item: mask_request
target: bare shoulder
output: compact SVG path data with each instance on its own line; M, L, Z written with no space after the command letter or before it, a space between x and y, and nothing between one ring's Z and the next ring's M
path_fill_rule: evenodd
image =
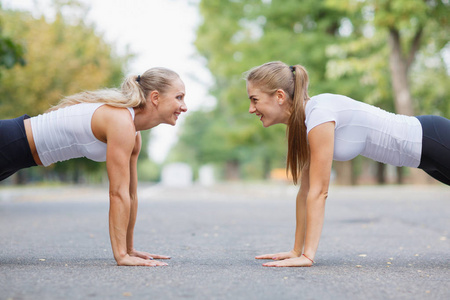
M121 108L115 107L108 105L102 105L102 106L98 108L94 114L93 119L97 118L103 121L119 124L124 124L122 125L130 124L134 124L132 117L128 109L126 108Z
M124 108L119 108L108 105L103 105L96 110L92 118L91 124L94 135L100 140L106 142L112 137L120 137L120 134L124 140L128 136L135 138L135 127L134 122L130 113L128 109Z
M312 129L311 130L308 135L308 141L310 145L310 147L314 147L317 146L322 149L321 144L325 143L330 142L330 141L334 143L334 138L335 122L331 121L318 125Z

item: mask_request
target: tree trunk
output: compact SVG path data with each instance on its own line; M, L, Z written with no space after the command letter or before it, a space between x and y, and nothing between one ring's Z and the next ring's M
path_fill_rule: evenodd
M14 185L25 185L28 181L27 171L25 170L19 170L19 171L12 175L12 180Z
M403 57L400 38L399 32L395 29L391 29L389 36L389 42L391 50L390 57L390 66L391 76L394 93L394 101L395 105L396 113L410 116L414 115L412 99L409 86L408 79L408 72L409 66L407 60Z
M411 43L408 56L404 55L402 50L400 34L398 30L394 28L390 28L389 33L389 44L391 49L390 56L390 67L394 96L394 101L396 113L409 116L413 116L414 114L413 103L408 80L408 72L411 65L419 48L423 29L419 28L414 37ZM404 181L404 177L402 173L402 168L397 168L397 183L401 185ZM417 171L412 170L412 177L420 177Z
M395 183L399 184L403 184L404 182L404 178L403 169L405 168L401 167L397 167L396 169L397 173L397 182Z
M264 174L263 175L264 179L270 179L271 175L271 171L272 161L270 157L265 157L264 160L264 165L263 170Z
M334 164L334 168L336 171L337 175L336 179L336 183L340 185L356 185L356 176L354 175L353 168L353 161L335 161Z
M239 165L240 165L238 160L229 160L231 161L227 161L225 167L225 179L228 180L235 181L240 179Z
M386 182L386 173L385 175L386 166L385 164L378 162L377 163L377 183L380 184L385 184Z

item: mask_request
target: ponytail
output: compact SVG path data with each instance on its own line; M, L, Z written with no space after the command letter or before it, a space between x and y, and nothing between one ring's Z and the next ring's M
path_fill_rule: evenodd
M153 68L148 70L143 75L131 75L125 78L121 86L121 89L103 89L95 91L86 91L63 98L57 105L50 108L47 112L53 111L65 107L82 103L104 103L115 107L128 108L143 108L146 104L146 100L149 93L156 90L162 94L164 94L169 88L174 80L179 78L178 74L166 68Z
M292 99L292 108L287 127L288 146L287 161L287 173L290 169L294 184L298 183L299 176L304 168L309 164L309 147L307 141L307 133L305 121L305 106L306 102L309 98L307 89L309 81L307 72L305 68L299 65L295 65L291 70L293 70L294 82L294 91Z

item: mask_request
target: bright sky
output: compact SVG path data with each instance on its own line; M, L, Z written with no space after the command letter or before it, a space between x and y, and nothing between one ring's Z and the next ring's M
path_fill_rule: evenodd
M97 29L98 33L103 35L107 41L116 46L117 51L122 54L127 47L138 56L131 63L128 74L140 74L149 68L157 66L167 67L177 72L185 82L186 88L186 102L189 111L196 110L202 107L212 107L216 101L207 93L212 81L211 75L206 68L204 60L197 54L193 43L195 39L195 31L200 21L197 4L200 0L80 0L80 2L87 3L91 8L86 18L89 23L93 22ZM149 151L152 158L159 162L163 161L171 147L177 141L177 132L185 117L181 117L175 127L163 124L151 130L151 142ZM42 14L53 15L50 6L51 0L0 0L4 9L22 9L35 12L36 17Z

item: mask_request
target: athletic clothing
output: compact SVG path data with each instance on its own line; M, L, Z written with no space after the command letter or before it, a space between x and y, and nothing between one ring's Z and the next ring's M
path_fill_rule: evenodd
M27 139L24 123L24 119L28 119L29 115L24 115L14 119L4 120L0 120L0 181L1 181L10 176L19 170L25 168L36 166L36 164L33 158Z
M422 148L422 128L418 118L390 113L381 109L345 96L330 94L321 94L311 98L306 104L305 110L306 118L305 122L308 134L315 126L331 121L335 122L334 160L343 161L351 160L357 156L361 155L383 163L399 166L418 167L420 163Z
M91 125L92 117L96 109L105 104L101 103L82 103L60 109L34 117L30 119L32 130L37 152L44 166L47 166L58 161L68 160L72 158L83 157L96 161L106 161L106 144L96 139L92 131ZM10 176L19 170L27 167L36 166L27 138L24 123L24 119L29 119L28 115L9 120L0 120L0 181ZM128 108L134 121L135 114L133 108Z
M450 186L450 120L442 117L429 115L427 116L418 116L417 118L421 123L423 130L423 135L421 163L420 163L419 168L423 169L424 171L434 178Z
M92 117L94 112L105 103L83 103L66 107L40 115L31 118L31 124L34 140L39 158L44 166L48 166L53 163L79 157L85 157L96 162L106 161L106 152L107 144L100 141L95 137L92 131L91 124ZM134 109L128 108L132 116L134 121Z

